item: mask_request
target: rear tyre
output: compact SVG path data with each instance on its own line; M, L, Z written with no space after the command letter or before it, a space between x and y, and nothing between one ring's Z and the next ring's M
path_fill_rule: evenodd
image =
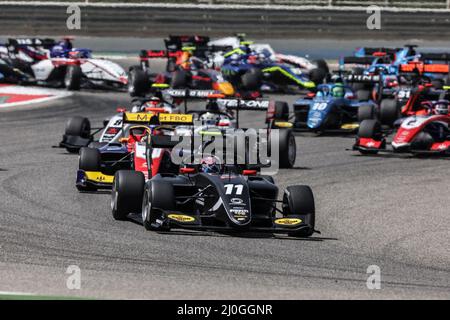
M78 65L71 65L67 66L65 75L64 79L64 83L65 87L69 90L79 90L81 85L82 73L81 67Z
M68 136L77 136L86 139L90 139L91 135L91 130L90 121L86 118L78 116L76 116L69 119L66 124L65 131L65 135ZM76 148L66 147L66 150L70 153L78 153L80 148Z
M359 101L368 101L370 99L371 91L369 90L364 89L360 89L356 91L356 99Z
M275 120L288 121L289 119L289 104L288 106L287 102L281 101L275 101L275 109L274 116Z
M312 69L309 73L309 79L315 83L316 85L319 84L323 83L323 82L327 75L327 72L324 70L320 68L314 68L316 69Z
M161 210L174 210L176 201L175 199L175 195L172 184L170 182L161 180L152 180L154 181L149 181L145 189L142 202L142 219L144 228L147 230L159 231L168 230L167 226L162 225L158 227L155 224L157 219L161 218Z
M187 88L188 80L188 74L186 71L182 70L177 70L172 73L171 83L171 87L175 89L180 89Z
M279 163L281 168L293 168L295 164L296 156L296 144L295 137L291 129L287 129L283 130L279 130Z
M261 86L262 82L262 74L261 70L254 68L253 68L241 76L241 82L244 89L251 90L259 90Z
M65 133L66 135L77 136L84 138L89 138L90 136L90 130L91 128L89 119L80 116L76 116L71 118L67 121L65 129Z
M361 121L366 120L375 119L376 117L375 110L375 106L373 105L361 105L358 109L358 122L363 122Z
M309 186L301 185L296 186L291 186L287 187L283 196L283 213L288 217L294 215L300 215L305 216L304 223L308 224L311 227L297 231L288 233L289 236L298 237L308 237L312 235L314 231L315 223L315 206L314 197L311 189Z
M382 124L387 125L392 127L394 123L400 116L400 110L398 106L397 101L394 99L385 99L381 101L380 110L380 120Z
M323 59L317 59L319 60L315 60L314 62L317 66L320 70L321 68L327 75L329 72L329 68L327 62Z
M133 68L129 71L128 80L128 85L127 89L130 96L145 96L149 89L151 84L149 79L147 75L142 69L138 68Z
M118 170L115 175L111 196L111 206L113 218L116 220L126 220L128 213L137 213L142 211L142 201L145 181L144 176L141 172L125 170Z
M360 83L356 82L351 85L354 91L362 90L366 88L366 86L364 83ZM352 74L355 75L363 75L364 73L364 68L359 67L355 67L354 69L353 67Z

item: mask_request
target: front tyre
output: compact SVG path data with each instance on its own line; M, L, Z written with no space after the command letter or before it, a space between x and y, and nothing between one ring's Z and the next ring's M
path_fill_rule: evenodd
M144 176L141 172L125 170L118 170L115 175L111 196L111 206L112 214L115 220L125 220L128 214L141 212L142 208L142 201L145 181Z
M146 73L141 69L137 68L133 68L129 71L128 80L128 85L127 89L129 94L133 97L136 96L145 96L145 95L150 88L151 84L149 79Z
M172 184L169 182L161 180L152 180L147 183L143 197L142 204L142 215L143 225L146 230L159 231L168 230L167 226L163 224L162 219L163 210L164 211L174 210L176 201Z
M296 144L295 137L292 130L288 129L284 130L279 130L279 163L281 168L293 168L295 163L296 157Z
M78 65L68 65L66 69L66 71L64 79L64 84L67 90L79 90L81 85L82 73L81 67Z
M308 227L294 232L290 232L289 235L295 237L308 237L312 235L314 231L315 223L315 206L314 197L311 189L309 186L301 185L291 186L287 187L284 193L283 198L283 212L285 216L303 216L302 222L308 225Z

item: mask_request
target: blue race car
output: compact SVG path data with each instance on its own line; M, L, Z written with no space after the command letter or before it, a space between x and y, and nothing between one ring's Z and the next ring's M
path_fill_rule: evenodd
M237 87L242 87L247 89L258 90L273 92L287 92L300 89L315 90L316 85L323 82L329 71L325 61L319 59L316 63L316 68L309 70L286 60L277 60L273 58L273 54L267 50L256 51L251 49L248 43L232 50L224 54L224 61L221 67L221 71L226 78Z
M304 129L318 133L326 131L331 131L354 132L359 126L359 122L369 116L365 114L365 110L373 110L374 102L370 100L364 101L359 101L351 87L340 82L325 84L318 85L316 93L310 93L304 98L299 99L293 104L295 119L293 125L295 129Z

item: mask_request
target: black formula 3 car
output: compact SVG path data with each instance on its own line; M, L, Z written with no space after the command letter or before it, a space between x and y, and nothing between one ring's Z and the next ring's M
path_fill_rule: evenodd
M315 231L315 206L313 193L310 187L305 185L290 186L285 189L282 200L278 200L279 190L271 176L260 175L258 170L255 166L231 164L214 166L215 170L205 170L204 164L186 164L180 168L180 174L158 174L146 182L144 176L141 172L122 170L116 171L111 200L112 215L117 220L125 220L130 213L141 214L145 230L166 231L175 228L229 232L238 232L251 231L286 234L296 237L310 237ZM153 147L168 146L152 141Z

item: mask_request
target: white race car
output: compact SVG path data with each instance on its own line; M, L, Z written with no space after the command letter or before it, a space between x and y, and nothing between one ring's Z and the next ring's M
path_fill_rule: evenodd
M127 74L121 66L114 62L104 59L92 58L91 50L83 48L73 48L70 37L57 42L52 39L44 39L32 38L30 39L9 39L6 44L0 46L0 81L24 84L31 84L60 87L65 87L70 90L77 90L81 88L93 88L116 89L125 88L128 82Z

